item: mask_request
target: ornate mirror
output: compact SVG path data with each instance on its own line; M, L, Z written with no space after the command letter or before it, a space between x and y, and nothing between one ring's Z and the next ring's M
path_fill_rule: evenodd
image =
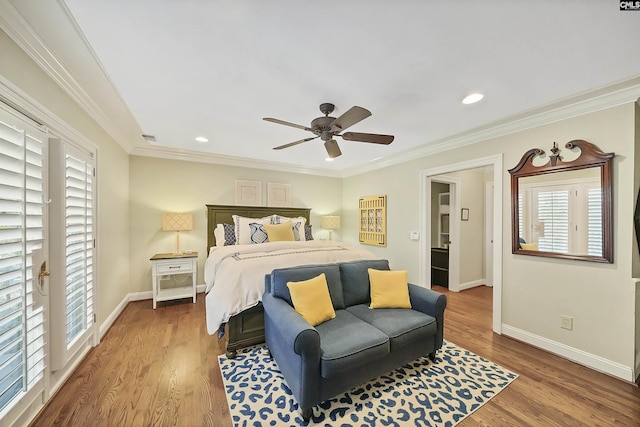
M534 163L544 158L545 152L540 149L532 149L526 152L516 166L509 170L511 177L512 221L512 253L525 255L613 263L612 178L612 160L615 153L603 153L595 145L583 140L572 140L564 146L572 154L579 153L576 159L565 163L555 142L546 163L538 166Z

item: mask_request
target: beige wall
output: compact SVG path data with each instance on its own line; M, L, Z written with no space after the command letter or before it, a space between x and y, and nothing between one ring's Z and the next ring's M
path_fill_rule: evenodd
M98 325L110 315L129 293L129 191L129 155L108 135L17 46L4 32L0 31L0 75L38 104L91 141L98 149L97 175L98 189L97 213L98 217L97 251L99 259L98 284L99 288ZM36 117L56 133L59 124L45 122L43 117Z
M327 238L326 232L320 228L320 217L329 214L341 215L342 193L342 179L265 170L135 156L130 157L130 195L131 199L130 234L131 271L129 292L151 291L151 268L149 260L155 253L172 252L175 248L175 233L161 231L162 212L192 212L194 216L194 230L180 233L180 249L191 249L199 252L197 283L204 284L203 274L204 262L208 251L206 247L206 204L235 205L235 180L261 181L263 190L262 201L266 206L268 182L291 184L292 207L311 207L311 222L316 238ZM335 230L333 236L337 241L341 238L342 230Z
M460 221L460 265L464 267L460 269L460 285L463 289L466 284L482 281L484 277L484 260L485 196L485 169L479 168L454 173L446 175L460 179L460 203L456 212L451 214L459 221L462 207L469 209L469 221Z
M358 196L370 194L388 194L388 247L373 249L378 255L389 259L393 268L408 269L410 280L418 280L420 262L418 242L409 240L408 231L419 229L419 172L424 170L502 153L504 161L503 182L503 243L502 323L506 328L558 346L588 353L628 368L634 367L635 292L632 280L634 184L634 104L617 107L561 121L442 153L425 157L345 179L343 186L344 231L347 237L357 235L356 210ZM564 260L511 255L509 174L506 170L516 165L526 150L537 147L549 150L555 140L560 144L573 139L584 139L597 145L604 151L617 153L614 162L614 197L615 263L611 265ZM574 331L560 329L560 314L574 317Z

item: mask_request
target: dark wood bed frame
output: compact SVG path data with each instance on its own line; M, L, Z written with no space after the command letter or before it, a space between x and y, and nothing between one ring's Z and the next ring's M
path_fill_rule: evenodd
M212 246L216 245L214 231L217 224L233 224L232 214L253 218L259 218L274 214L290 217L305 217L309 225L311 208L266 207L255 206L212 205L206 205L207 209L207 254ZM264 342L264 320L262 303L229 318L226 332L227 338L226 355L230 358L234 358L239 348L257 344Z

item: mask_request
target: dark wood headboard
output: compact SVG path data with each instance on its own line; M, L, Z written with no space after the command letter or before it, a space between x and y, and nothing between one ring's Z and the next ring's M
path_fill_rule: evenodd
M310 208L272 207L256 206L215 205L206 205L207 209L207 255L211 247L216 245L214 230L217 224L233 224L232 215L238 215L253 218L259 218L274 214L281 215L287 217L305 217L308 225L310 221Z

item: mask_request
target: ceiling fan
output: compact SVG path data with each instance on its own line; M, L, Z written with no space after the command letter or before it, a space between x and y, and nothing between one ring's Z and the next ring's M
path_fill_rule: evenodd
M273 148L279 150L290 147L319 138L323 141L328 154L330 158L336 158L342 154L337 142L334 138L338 136L345 140L381 144L388 145L394 140L394 136L377 134L352 132L342 132L353 125L370 116L371 112L359 106L354 106L337 118L328 116L334 111L335 106L330 103L323 103L319 107L324 116L316 118L312 121L309 127L296 124L273 118L262 118L266 121L293 127L305 130L313 133L317 136L302 139Z

